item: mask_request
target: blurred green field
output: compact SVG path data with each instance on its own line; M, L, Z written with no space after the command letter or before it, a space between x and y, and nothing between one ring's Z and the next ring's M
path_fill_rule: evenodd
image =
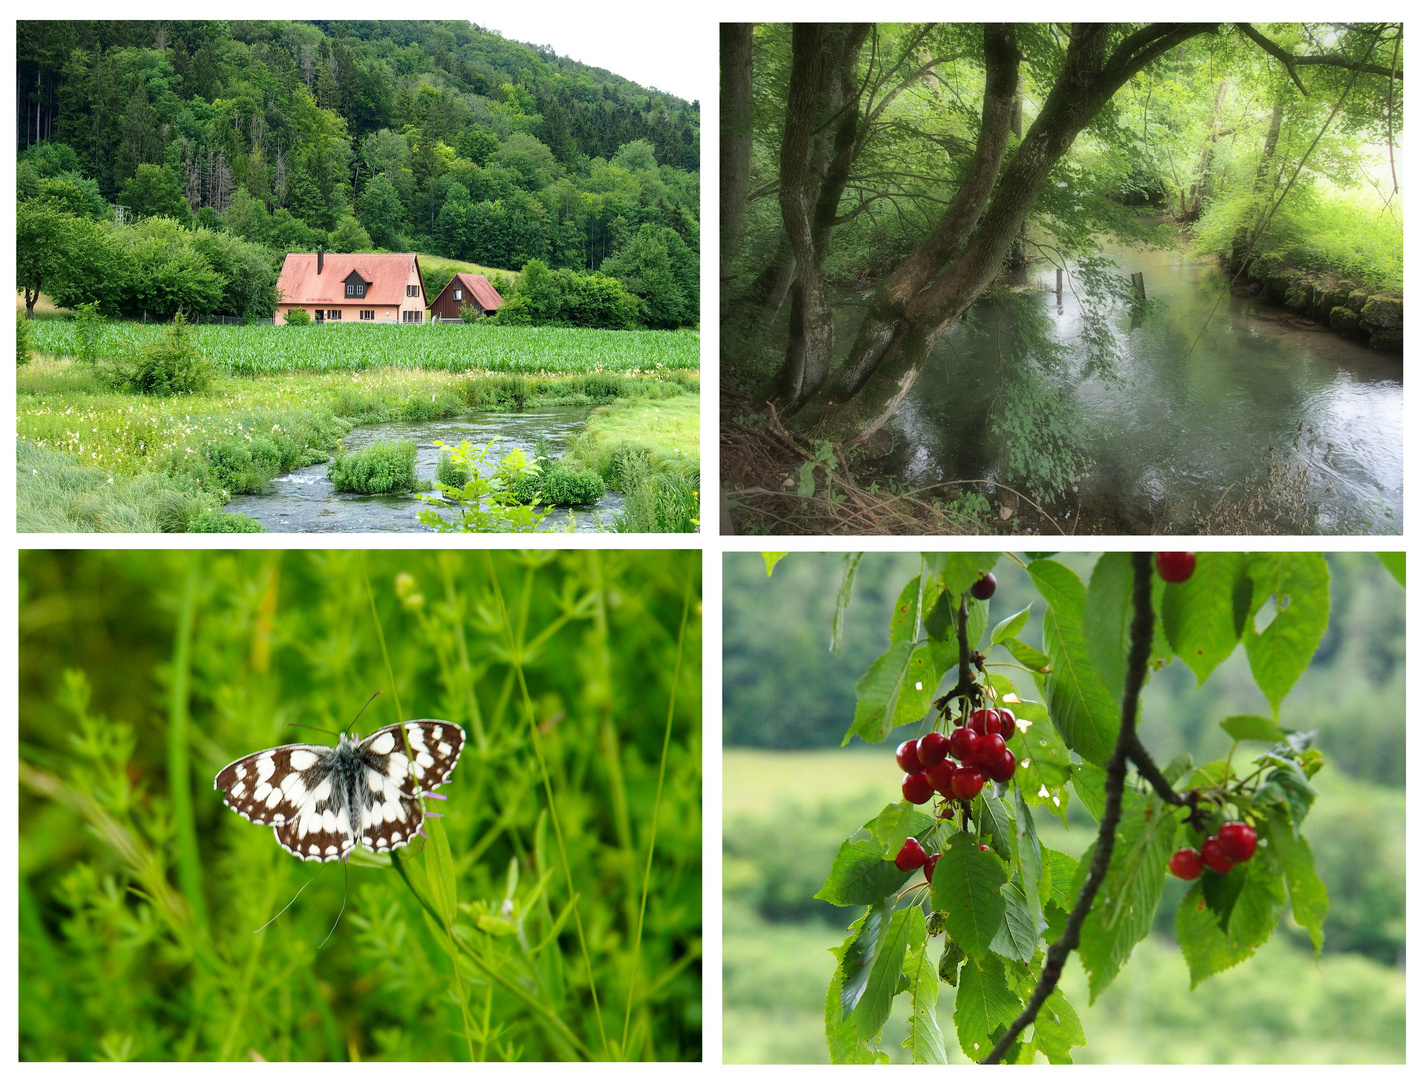
M724 752L724 1060L729 1063L828 1062L823 1033L825 991L834 965L830 952L863 909L836 909L812 899L842 839L897 796L898 773L889 748L782 752L727 747ZM1187 969L1169 934L1174 908L1186 889L1171 879L1153 933L1137 950L1114 984L1089 1008L1085 974L1075 956L1068 963L1062 986L1080 1013L1089 1043L1074 1060L1105 1063L1398 1062L1405 1060L1405 975L1400 966L1329 950L1316 966L1301 933L1285 928L1252 960L1190 991ZM1332 924L1392 922L1391 932L1401 948L1405 869L1403 791L1360 784L1326 769L1318 776L1319 799L1305 826L1333 900ZM1090 819L1083 814L1067 828L1045 814L1037 817L1040 840L1047 846L1078 855L1094 837ZM890 1021L882 1048L904 1062L902 1015ZM945 1034L952 1031L953 988L944 984L937 1009ZM949 1034L949 1055L965 1062Z
M698 1060L701 1056L701 645L699 552L37 551L21 552L19 593L20 911L18 1043L21 1060ZM217 770L237 757L285 742L334 743L333 736L286 726L292 721L343 731L374 690L383 691L354 727L363 734L402 718L438 718L462 725L468 740L425 844L403 852L404 872L376 855L318 869L283 852L271 832L228 811L212 784ZM425 879L449 882L460 906L449 925L432 918ZM286 913L259 929L309 882Z

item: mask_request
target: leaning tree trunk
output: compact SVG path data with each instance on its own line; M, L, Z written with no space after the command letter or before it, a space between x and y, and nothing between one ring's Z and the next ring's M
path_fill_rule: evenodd
M1276 96L1270 121L1254 182L1253 189L1256 197L1266 189L1271 174L1280 131L1286 96L1288 92L1288 84L1281 84ZM1236 273L1242 270L1251 245L1250 228L1241 225L1232 239L1231 270Z
M983 124L974 158L963 182L933 233L880 287L842 369L795 417L795 426L841 442L862 442L892 416L909 392L938 338L963 314L995 276L1054 165L1121 85L1143 66L1185 40L1213 28L1198 24L1155 24L1129 35L1108 58L1106 50L1110 27L1082 23L1073 27L1064 68L1012 162L1001 170L1019 59L1011 26L985 26L986 77Z
M749 191L753 127L753 25L748 23L722 23L720 29L721 40L720 255L721 317L724 324L728 308L730 267L742 233Z
M1202 197L1212 162L1214 143L1221 133L1220 114L1227 85L1227 80L1222 80L1218 87L1212 112L1207 126L1208 130L1202 146L1195 176L1191 184L1188 198L1182 189L1182 202L1181 221L1187 223L1195 222L1200 215Z

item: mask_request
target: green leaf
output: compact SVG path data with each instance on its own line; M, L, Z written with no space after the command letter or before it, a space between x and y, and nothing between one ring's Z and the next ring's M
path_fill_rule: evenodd
M951 593L939 591L924 621L925 633L933 640L946 641L953 632L956 603Z
M1016 881L1011 881L1001 890L1006 906L1004 919L990 946L991 951L1007 959L1026 963L1031 960L1039 945L1039 928L1031 910L1031 905L1022 887Z
M960 1046L968 1058L978 1062L989 1053L995 1043L995 1034L1012 1023L1021 1009L1021 1000L1007 983L1002 962L996 955L988 954L979 960L969 959L963 966L957 991L954 1016Z
M989 606L988 602L969 597L966 636L970 649L978 647L986 630L987 616Z
M1296 831L1301 824L1316 797L1316 792L1303 775L1299 766L1291 762L1292 768L1277 768L1265 777L1265 781L1255 793L1254 801L1258 805L1276 804L1285 806Z
M1043 862L1040 893L1044 904L1053 904L1065 911L1069 911L1074 903L1072 884L1078 868L1078 860L1067 854L1043 846L1041 850Z
M1071 1053L1072 1046L1086 1046L1085 1033L1077 1014L1058 986L1045 1000L1034 1023L1034 1037L1031 1044L1034 1049L1043 1053L1051 1064L1067 1064L1072 1062Z
M852 596L853 585L863 552L846 553L844 573L837 593L832 625L831 650L836 656L840 654L843 638L847 609Z
M1005 802L994 795L985 787L983 791L972 803L974 818L978 821L982 835L996 855L1005 860L1011 857L1015 827L1011 813Z
M912 1063L947 1064L947 1059L943 1036L936 1017L936 1009L939 991L938 973L928 954L927 940L923 944L910 949L904 963L904 973L909 981L910 1009L908 1021L908 1034L902 1045L909 1050Z
M1251 554L1248 567L1254 584L1253 598L1244 633L1245 648L1256 683L1271 705L1276 720L1280 703L1307 667L1327 627L1329 608L1329 574L1324 556L1316 551ZM1255 620L1266 599L1274 598L1275 616L1262 633L1256 631Z
M1043 876L1043 856L1031 812L1023 796L1021 785L1017 784L1014 789L1016 815L1015 820L1013 854L1019 880L1028 905L1028 911L1035 938L1041 919L1041 903L1040 888Z
M1246 555L1239 552L1199 552L1195 570L1188 580L1165 589L1162 604L1162 620L1170 645L1197 677L1197 686L1233 651L1244 628L1252 588Z
M1377 558L1393 577L1405 588L1405 552L1380 552L1376 553Z
M826 881L814 897L839 906L854 906L872 904L897 892L910 876L882 857L883 850L876 841L866 839L855 841L846 840L841 846Z
M847 996L852 999L850 1009L861 998L868 973L868 958L873 952L868 945L878 937L880 924L887 915L886 905L875 905L851 926L849 935L841 946L830 950L837 961L826 997L825 1020L826 1037L831 1060L835 1063L871 1063L887 1059L887 1055L872 1052L853 1023L845 1020L846 980L853 980L857 985ZM871 919L877 923L866 937L863 931Z
M1214 914L1210 911L1205 900L1201 881L1197 880L1178 907L1174 922L1175 935L1190 972L1192 989L1206 978L1236 965L1249 957L1254 950L1232 947L1221 928Z
M895 603L891 617L889 635L891 646L906 641L913 641L917 640L921 578L916 576L907 583L901 591Z
M903 641L891 646L888 652L877 659L856 683L856 707L852 726L842 745L847 745L851 735L858 734L865 742L882 742L894 725L902 687L914 655L913 642Z
M1325 886L1316 874L1312 852L1306 839L1296 833L1283 810L1274 810L1269 816L1261 831L1282 864L1294 921L1307 932L1316 954L1320 956L1324 937L1323 924L1329 908L1329 899Z
M894 912L884 924L868 963L867 975L861 996L845 1018L853 1021L862 1036L872 1038L878 1035L891 1012L893 998L898 991L903 971L905 953L910 946L922 947L926 941L923 911L917 904Z
M904 800L898 803L889 804L872 823L872 831L875 842L880 845L882 859L893 859L915 827L915 818L922 818L914 809L914 804Z
M1125 801L1108 870L1082 928L1079 956L1088 972L1092 1002L1110 984L1137 944L1149 933L1163 887L1167 861L1174 849L1178 822L1158 798L1153 795Z
M424 825L428 839L424 861L430 886L431 896L445 927L452 925L457 909L457 885L452 856L442 821L436 818L427 818Z
M1131 554L1124 552L1107 552L1100 556L1093 571L1086 596L1083 614L1083 626L1091 660L1111 698L1118 701L1123 697L1129 644L1134 573Z
M1285 739L1285 733L1272 719L1250 715L1232 715L1221 721L1219 726L1235 740L1259 741L1271 743L1282 743Z
M774 569L778 562L789 554L788 552L762 552L763 559L765 563L766 569L767 577L771 576Z
M992 645L997 645L1016 637L1026 625L1030 612L1030 604L1016 613L998 623L994 628L990 639Z
M1051 661L1047 655L1015 638L1008 638L1001 642L1018 662L1035 674L1047 674L1051 668Z
M955 832L949 840L936 867L931 889L933 908L944 912L947 931L972 957L982 958L987 952L1005 915L1006 903L1000 892L1008 877L1004 863L994 853L979 851L977 839L968 833Z
M1286 904L1286 891L1282 868L1272 850L1260 849L1249 862L1236 865L1227 877L1242 876L1243 882L1229 919L1226 935L1232 948L1254 950L1266 942L1276 927Z
M1110 756L1120 724L1119 702L1113 699L1091 661L1082 621L1086 589L1072 571L1055 561L1041 560L1029 564L1029 572L1050 605L1044 617L1044 642L1052 669L1044 681L1048 710L1066 745L1086 760L1102 766Z
M939 961L939 975L942 981L957 987L959 969L966 958L966 954L956 942L945 936L944 948Z
M938 554L941 559L940 579L944 590L957 596L965 592L982 576L993 569L1001 554L997 552L947 552Z
M1105 788L1106 774L1101 768L1085 763L1072 764L1072 787L1081 803L1095 821L1099 822L1105 807Z
M930 709L945 669L943 648L937 643L930 642L914 649L904 673L902 682L894 709L892 725L897 726L919 722Z
M1025 723L1008 743L1018 760L1018 770L1015 777L1017 786L1028 803L1035 806L1046 806L1051 813L1064 816L1068 797L1066 786L1071 777L1072 766L1069 753L1042 705L1037 702L1019 701L1011 706L1015 715Z

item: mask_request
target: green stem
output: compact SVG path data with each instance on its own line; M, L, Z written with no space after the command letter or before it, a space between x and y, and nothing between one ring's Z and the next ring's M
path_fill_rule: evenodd
M192 643L198 580L197 553L189 552L188 571L181 598L174 645L168 728L168 780L178 851L178 875L181 888L191 907L198 925L204 932L209 924L202 886L202 870L197 844L191 787L188 728Z

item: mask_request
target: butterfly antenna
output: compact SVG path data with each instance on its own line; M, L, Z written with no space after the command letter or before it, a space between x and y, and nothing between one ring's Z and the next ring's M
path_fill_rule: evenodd
M316 726L298 722L289 722L284 727L300 727L321 732L330 735L336 735L338 733Z
M264 930L274 922L293 905L307 886L312 883L323 869L325 864L323 863L306 883L305 882L289 902L275 915L252 933L259 933Z
M348 726L345 732L349 733L351 729L362 714L375 698L381 694L381 690L377 690L371 696L356 715Z
M341 909L333 926L326 937L318 948L318 952L330 940L342 917L347 902L349 875L349 864L348 859L342 861L345 868L345 888L343 891L343 900Z

